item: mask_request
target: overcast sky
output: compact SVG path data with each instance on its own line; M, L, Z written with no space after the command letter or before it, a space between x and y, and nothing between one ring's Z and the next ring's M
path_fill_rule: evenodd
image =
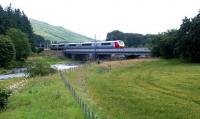
M108 32L115 30L119 30L123 32L148 34L146 33L157 33L166 31L167 29L178 28L182 22L182 19L186 16L190 18L196 16L200 8L200 0L0 0L0 4L5 7L11 3L14 7L19 8L24 11L27 16L34 19L47 22L47 23L58 26L62 26L68 29L81 34L94 38L95 33L98 39L105 39Z

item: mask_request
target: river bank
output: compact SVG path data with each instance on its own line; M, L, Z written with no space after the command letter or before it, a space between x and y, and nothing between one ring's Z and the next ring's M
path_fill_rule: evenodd
M26 72L28 65L29 67L35 64L36 63L44 63L48 65L59 64L63 64L68 63L71 61L63 57L50 56L46 55L34 55L30 57L25 61L23 62L21 61L16 63L16 65L13 65L12 68L5 69L1 68L0 71L0 80L3 80L11 78L22 77L26 77L28 76ZM24 68L19 68L22 67Z

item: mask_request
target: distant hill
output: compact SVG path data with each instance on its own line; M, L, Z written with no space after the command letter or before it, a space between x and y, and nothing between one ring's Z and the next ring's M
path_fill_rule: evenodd
M54 26L44 22L38 21L33 19L29 19L33 28L34 32L39 35L43 36L45 39L46 40L62 42L76 42L89 41L93 39L90 38L85 36L71 31L59 26Z

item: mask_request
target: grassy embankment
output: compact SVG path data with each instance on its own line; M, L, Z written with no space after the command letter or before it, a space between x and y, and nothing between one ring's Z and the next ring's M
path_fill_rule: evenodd
M84 115L81 110L79 106L74 100L71 95L65 87L58 73L47 76L31 78L18 78L2 81L0 81L0 87L8 88L9 87L14 87L17 92L12 95L9 99L9 103L6 111L2 112L0 112L0 119L26 119L24 118L33 119L83 119ZM45 62L49 64L59 63L67 61L59 58L46 56L33 56L35 57L30 57L27 62Z
M187 63L175 60L155 60L149 59L147 60L142 60L120 61L108 63L103 63L99 65L95 65L82 69L76 71L78 72L72 72L66 73L66 76L74 86L81 96L91 105L90 107L97 111L100 117L106 117L110 119L199 119L200 115L200 64Z

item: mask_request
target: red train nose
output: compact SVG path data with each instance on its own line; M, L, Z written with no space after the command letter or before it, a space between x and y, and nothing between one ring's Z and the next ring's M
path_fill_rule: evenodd
M115 44L115 48L120 48L119 42L115 41L114 44Z

